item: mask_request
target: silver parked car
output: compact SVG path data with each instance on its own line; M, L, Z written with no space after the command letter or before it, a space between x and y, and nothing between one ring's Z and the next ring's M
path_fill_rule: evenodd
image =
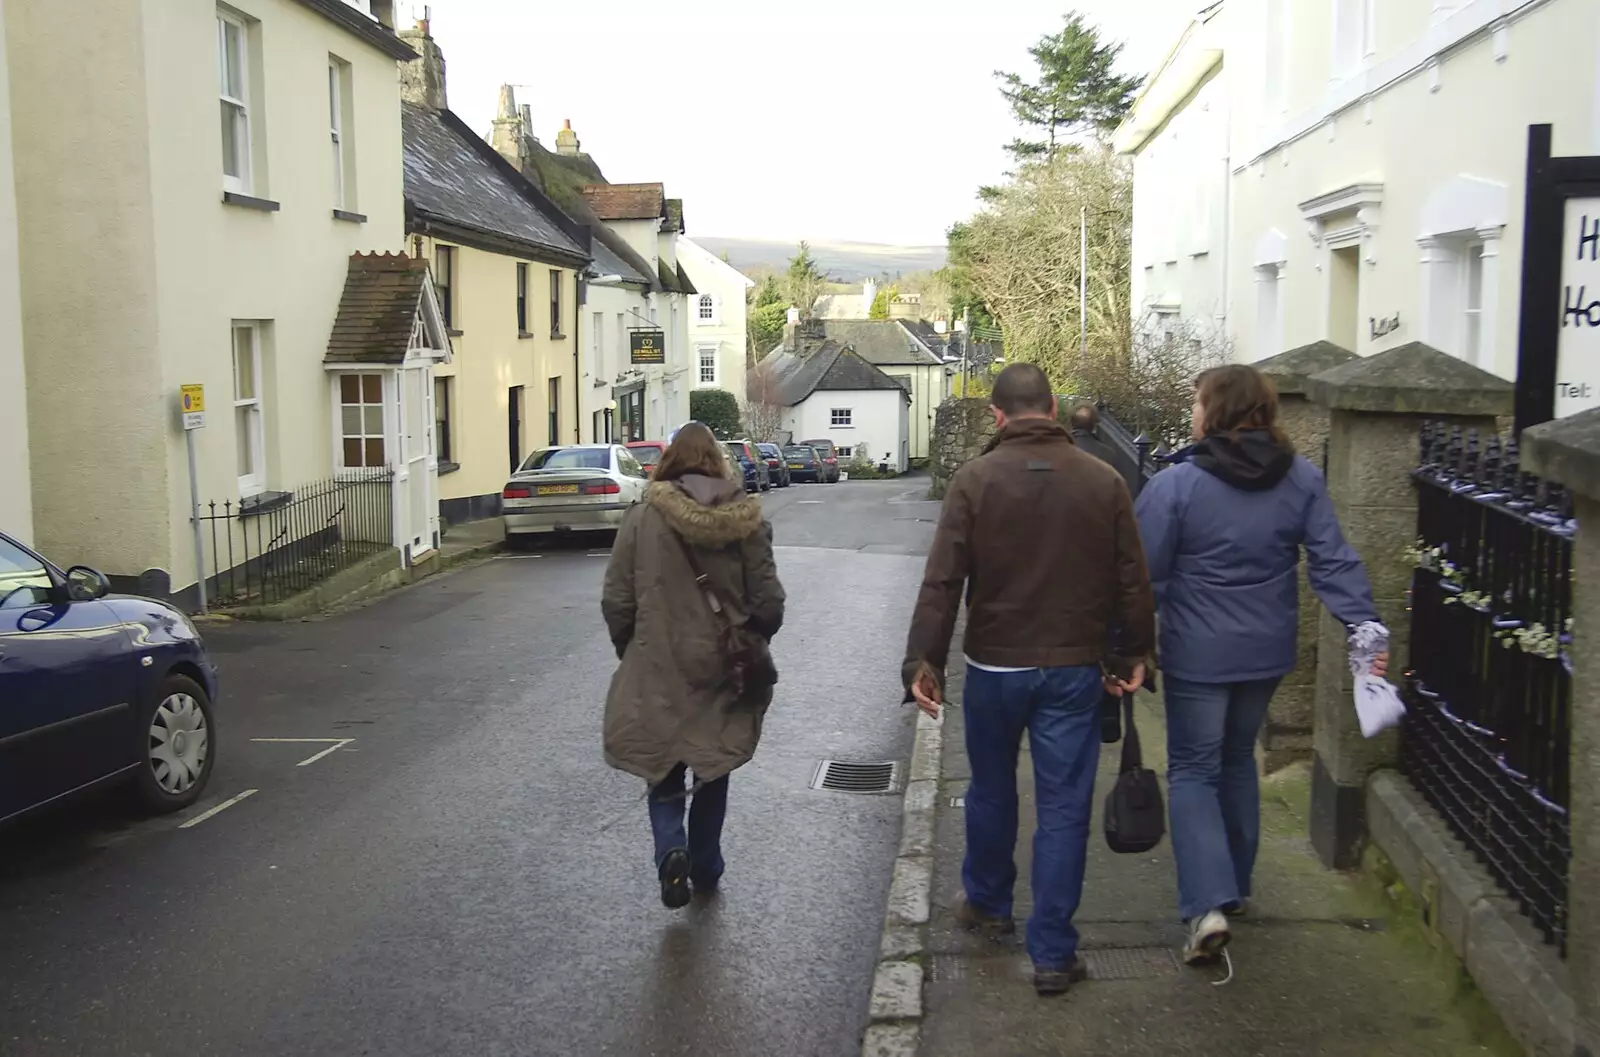
M625 447L615 444L594 444L546 448L533 452L513 474L502 491L503 526L508 545L539 534L617 530L627 510L641 500L648 482L647 472Z

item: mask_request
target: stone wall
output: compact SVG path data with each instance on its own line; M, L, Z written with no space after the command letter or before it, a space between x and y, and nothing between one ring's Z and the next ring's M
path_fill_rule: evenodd
M941 500L954 473L966 462L980 455L995 432L995 423L987 398L952 398L940 405L936 411L930 465L931 476L930 499Z

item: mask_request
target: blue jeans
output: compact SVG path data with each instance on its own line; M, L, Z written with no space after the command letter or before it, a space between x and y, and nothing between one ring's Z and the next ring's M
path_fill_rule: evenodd
M687 766L679 763L661 783L651 787L648 797L649 814L654 838L654 860L658 868L668 853L676 849L688 849L691 861L691 880L703 886L716 884L725 870L720 841L726 811L728 775L702 785L690 798L685 795ZM689 825L685 831L685 814Z
M1255 743L1279 678L1235 683L1198 683L1167 676L1165 689L1168 741L1169 820L1178 877L1180 911L1185 921L1249 896L1259 841L1259 781L1254 755Z
M1011 917L1016 870L1014 856L1018 825L1017 767L1022 733L1027 731L1034 770L1037 817L1031 884L1035 907L1027 927L1027 949L1037 970L1063 970L1074 962L1079 935L1071 922L1080 902L1085 871L1095 777L1101 746L1101 679L1099 667L1065 667L997 674L968 666L963 699L966 746L972 778L965 800L966 843L963 880L969 903L984 914Z

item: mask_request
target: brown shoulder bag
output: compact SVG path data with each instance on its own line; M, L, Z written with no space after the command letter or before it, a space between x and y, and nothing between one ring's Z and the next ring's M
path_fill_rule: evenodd
M728 679L737 696L743 697L747 691L769 688L778 682L778 674L766 639L739 623L733 621L710 579L703 571L690 544L679 535L678 541L717 627L719 649L724 658Z

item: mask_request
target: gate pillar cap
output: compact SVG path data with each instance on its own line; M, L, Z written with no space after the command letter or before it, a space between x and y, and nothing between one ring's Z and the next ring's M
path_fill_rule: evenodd
M1567 487L1574 492L1590 498L1600 498L1600 407L1534 426L1523 431L1520 440L1521 465L1524 470Z
M1272 379L1279 395L1306 395L1310 377L1356 358L1353 352L1329 341L1322 340L1294 348L1256 362L1251 365Z
M1421 342L1411 342L1369 357L1359 357L1310 377L1307 392L1313 401L1329 409L1413 415L1509 416L1513 411L1515 389L1512 383Z

